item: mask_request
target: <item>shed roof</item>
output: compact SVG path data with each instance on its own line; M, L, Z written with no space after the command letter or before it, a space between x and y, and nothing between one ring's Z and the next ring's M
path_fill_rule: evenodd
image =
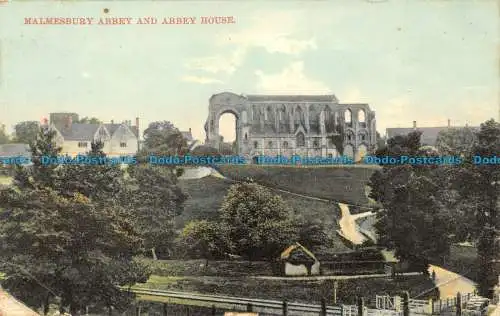
M317 261L317 259L314 254L305 247L299 243L297 241L296 243L290 246L283 251L280 256L281 260L287 260L291 255L294 251L299 250L303 251L305 254L314 260Z

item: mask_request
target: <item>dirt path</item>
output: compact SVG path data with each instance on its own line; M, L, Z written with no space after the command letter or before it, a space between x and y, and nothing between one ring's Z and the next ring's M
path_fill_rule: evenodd
M0 288L0 315L11 316L39 316L39 314L35 312L17 300L9 294Z
M350 212L348 205L342 203L338 203L341 211L341 219L339 220L340 232L343 236L354 244L359 245L363 243L367 238L359 231L358 226L355 221L360 218L373 215L373 212L366 212L358 214L352 215Z
M457 292L465 294L474 292L476 284L471 280L465 277L437 266L432 265L428 268L431 275L433 270L436 274L436 278L435 285L439 288L440 292L441 299L444 299L452 297L456 297Z

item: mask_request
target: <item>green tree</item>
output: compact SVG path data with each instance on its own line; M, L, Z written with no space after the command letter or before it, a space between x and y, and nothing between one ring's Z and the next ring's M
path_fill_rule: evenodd
M131 211L130 216L134 218L135 224L138 230L145 241L145 247L150 250L154 259L157 259L157 250L159 248L168 252L172 247L175 237L175 228L174 223L175 217L181 214L183 210L183 204L186 200L187 196L177 184L177 178L164 168L147 165L140 165L129 170L130 179L126 184L126 189L122 193L122 205Z
M40 125L39 122L35 121L24 121L26 122L21 122L15 125L15 133L14 142L19 143L31 144L35 141L40 129Z
M94 117L90 118L88 117L84 117L80 119L74 122L74 123L91 124L102 124L102 121Z
M313 250L318 249L325 246L327 247L331 241L331 239L326 232L326 228L323 222L319 219L315 219L305 218L304 216L300 216L296 218L295 226L298 233L298 242L308 249Z
M61 299L61 307L68 307L72 314L84 309L86 305L114 306L120 309L134 297L120 290L119 286L126 286L145 281L148 276L144 268L140 269L133 261L133 256L141 251L141 238L134 232L132 222L112 207L97 207L87 198L77 193L71 198L65 198L50 189L38 189L14 190L2 191L0 198L3 206L0 233L2 246L0 266L7 275L5 287L31 302L37 309L43 303L47 304L55 295ZM38 297L33 297L33 293L37 293Z
M204 220L198 221L190 221L184 228L181 235L181 242L189 257L204 258L206 261L205 267L207 267L209 261L223 257L225 252L231 249L230 243L227 232L222 225Z
M134 255L143 252L142 240L134 225L130 216L131 210L126 211L116 202L120 184L114 181L119 175L115 169L110 169L106 166L44 165L39 158L44 155L51 156L57 155L60 150L53 142L55 134L44 127L31 147L34 158L32 167L17 169L13 188L0 192L0 204L2 205L0 231L0 244L4 245L0 254L1 270L6 271L8 278L7 287L27 300L36 307L42 304L46 305L56 296L60 298L62 307L69 307L72 312L78 311L85 305L114 306L118 308L124 307L132 298L118 287L146 280L148 274L147 269L133 260ZM92 154L100 155L99 145L93 145Z
M16 171L13 183L21 189L28 188L32 189L39 188L53 188L56 182L57 175L55 171L58 166L54 164L45 164L43 161L43 157L54 157L59 155L62 149L61 147L57 146L55 141L56 133L45 126L38 127L38 134L34 137L34 141L30 143L30 147L32 158L33 166L29 168L26 168L22 166L16 166Z
M148 153L152 153L166 155L185 155L188 151L187 142L180 131L171 123L166 121L151 122L148 127L144 132L143 136L144 138L144 148Z
M2 125L4 124L0 125L0 145L2 144L6 144L10 142L10 138L6 131L5 126L6 125Z
M470 204L470 200L476 203L475 209L476 221L471 223L472 231L478 232L478 256L479 274L477 279L479 292L483 295L491 297L493 287L496 282L496 277L499 271L494 271L493 266L493 261L499 258L495 242L499 235L499 226L498 211L500 180L500 168L494 164L478 164L474 163L474 157L490 158L498 155L500 151L500 123L490 120L480 125L480 130L476 133L477 140L464 163L462 166L455 168L456 173L453 175L455 180L455 187L461 195L462 201Z
M469 154L473 149L477 141L477 137L475 132L472 128L468 127L461 128L449 128L440 132L439 133L436 142L436 147L442 155L459 156L465 156Z
M372 176L369 184L371 188L370 197L383 205L383 210L377 213L378 222L375 226L379 239L379 244L395 251L397 257L410 261L424 271L427 271L428 262L441 258L449 253L450 218L446 202L441 199L445 190L442 185L443 173L437 166L427 165L384 165L382 169L375 172ZM417 156L430 156L429 152L420 150L420 132L413 132L406 136L399 136L389 139L387 146L377 151L377 156L398 156L402 155Z
M263 258L271 260L277 257L280 252L287 246L298 238L292 212L284 202L280 196L274 194L268 189L253 183L244 183L231 186L222 204L220 211L220 220L222 225L228 228L229 232L229 238L234 248L233 253L244 256L250 260Z

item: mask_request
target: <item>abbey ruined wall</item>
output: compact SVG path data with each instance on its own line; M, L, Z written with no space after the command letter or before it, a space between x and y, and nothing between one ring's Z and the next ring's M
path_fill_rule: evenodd
M212 96L209 101L209 115L205 125L206 143L217 148L221 145L221 137L219 133L219 121L221 116L226 113L233 113L236 118L236 137L238 153L250 159L255 156L262 155L274 156L279 155L288 156L292 155L334 157L341 155L336 146L341 146L344 155L358 160L376 146L376 123L375 112L371 110L368 104L340 104L334 95L237 95L226 91Z

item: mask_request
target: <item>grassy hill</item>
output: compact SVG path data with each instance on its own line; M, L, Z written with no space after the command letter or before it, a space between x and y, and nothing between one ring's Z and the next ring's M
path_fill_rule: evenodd
M286 166L235 165L220 165L217 168L220 173L229 178L237 180L242 180L246 178L251 178L258 183L296 193L352 204L367 206L372 206L375 204L367 198L367 184L371 176L376 169L374 166L314 166L308 167Z
M217 219L218 215L218 210L227 192L227 189L235 182L211 176L199 179L187 180L180 180L179 184L189 196L185 204L185 210L177 220L178 227L182 227L187 222L191 220L198 220L202 219L213 220ZM284 200L296 214L302 214L304 217L312 219L319 219L326 225L333 240L332 250L339 251L349 251L350 249L346 247L339 237L336 236L336 232L339 228L337 222L340 212L337 206L331 203L308 199L281 192L275 192L281 196Z

